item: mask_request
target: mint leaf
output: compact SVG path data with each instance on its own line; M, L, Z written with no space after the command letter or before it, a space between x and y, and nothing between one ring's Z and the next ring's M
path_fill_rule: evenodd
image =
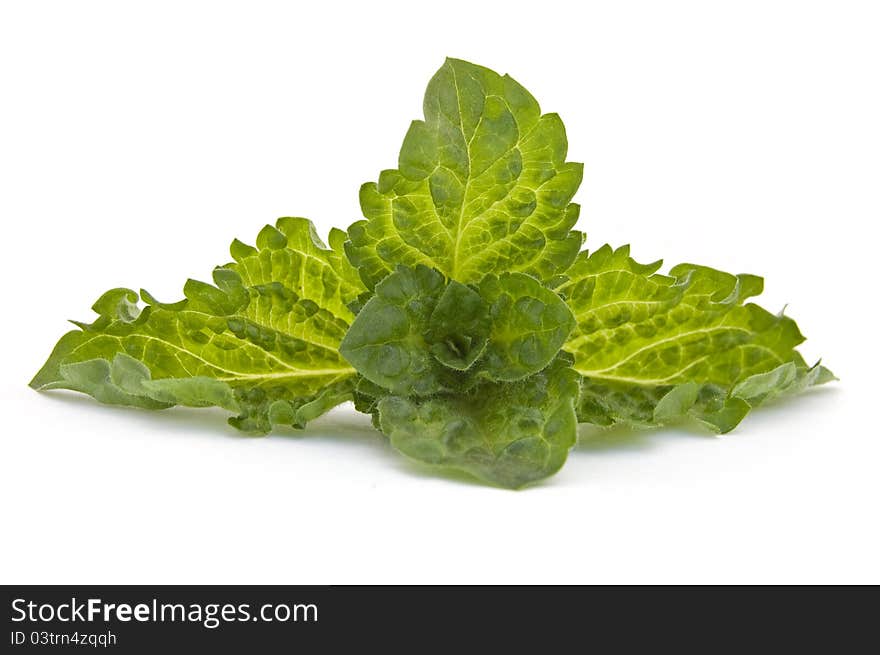
M554 473L562 465L576 438L575 402L578 394L578 377L569 367L572 357L558 352L575 321L561 298L532 277L518 273L488 276L476 286L445 279L439 272L420 265L414 268L401 266L376 286L375 295L363 306L342 343L341 352L362 376L354 395L356 409L373 415L374 424L389 438L393 446L416 460L466 471L493 484L516 488Z
M578 323L564 347L575 356L574 369L589 379L649 385L670 385L691 381L729 386L753 374L765 372L794 359L796 346L804 340L794 321L782 315L775 315L745 300L761 292L763 284L761 278L748 275L736 276L705 267L685 264L674 267L668 276L654 274L660 263L645 267L631 260L626 247L614 251L606 246L591 254L582 253L568 273L569 279L556 290L565 295Z
M431 324L430 318L447 284L441 274L424 266L413 268L402 267L384 279L375 289L375 295L361 309L341 343L341 353L363 376L379 386L402 395L426 395L447 389L450 381L448 370L434 356L426 336Z
M401 264L413 267L421 263L460 283L478 282L486 273L525 272L545 281L566 269L579 250L583 235L570 231L577 219L579 207L570 202L582 179L582 164L566 163L567 143L564 126L556 114L541 115L537 101L512 78L461 60L447 59L428 85L424 101L424 121L413 121L402 145L397 169L382 171L378 183L364 183L359 194L365 219L350 226L347 253L370 289Z
M541 372L516 382L485 382L466 393L444 394L427 398L410 398L392 395L381 398L376 404L379 425L394 447L409 457L428 464L464 471L486 482L509 488L517 488L554 474L564 463L570 448L576 443L577 423L574 406L578 391L577 375L568 366L564 355Z
M140 310L136 291L116 288L104 294L93 306L100 318L64 335L48 360L30 384L38 390L64 388L87 393L102 402L155 409L176 405L201 406L216 405L240 414L229 422L247 432L266 433L277 423L298 427L351 396L356 382L355 370L339 355L338 346L353 316L345 305L363 290L355 273L341 255L342 234L330 235L337 249L327 249L316 236L312 224L304 219L279 219L276 227L266 226L258 237L256 249L236 241L230 246L235 262L214 271L214 286L190 279L184 287L185 300L172 304L160 303L144 290L139 296L148 304Z
M834 379L824 366L808 367L794 348L804 340L795 323L788 317L773 314L745 300L762 292L763 280L752 275L731 275L707 267L685 264L674 267L667 276L656 273L662 263L640 265L629 256L628 246L614 250L606 245L591 254L582 253L568 272L569 279L557 288L567 297L578 324L564 347L575 356L574 368L584 377L578 408L580 421L604 425L623 423L646 426L663 424L691 417L722 433L733 429L752 408L773 397Z
M574 318L569 308L557 293L542 286L535 278L519 273L508 273L498 277L491 275L483 279L479 286L479 292L489 306L492 326L484 367L488 378L498 381L514 381L535 373L547 366L556 356L574 326Z
M487 277L478 285L471 287L443 277L439 272L420 265L414 268L402 266L376 286L374 297L363 306L341 344L341 353L365 378L388 391L404 396L421 396L467 389L479 380L514 381L540 371L556 357L574 323L570 310L558 295L527 275L515 273Z

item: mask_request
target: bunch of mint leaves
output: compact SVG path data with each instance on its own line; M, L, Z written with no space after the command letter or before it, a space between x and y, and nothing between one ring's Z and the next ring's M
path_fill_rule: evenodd
M464 61L448 59L430 81L424 98L424 121L413 121L400 150L398 166L359 189L363 218L344 231L332 229L326 246L307 218L283 218L259 231L254 247L235 240L230 247L233 262L215 268L212 284L189 279L181 302L161 303L145 290L111 289L92 306L99 318L64 335L30 385L39 390L62 388L89 394L100 402L151 409L218 406L235 413L229 423L244 431L263 435L279 425L298 427L351 399L400 452L416 460L469 473L490 484L516 489L557 472L577 439L577 424L653 426L692 419L721 434L734 428L753 407L779 396L835 379L822 365L808 366L795 348L804 340L794 320L746 301L762 292L762 279L685 263L659 274L660 262L639 265L626 247L582 251L583 235L574 230L580 208L571 201L582 179L582 164L567 162L567 135L558 114L542 114L533 95L510 77Z

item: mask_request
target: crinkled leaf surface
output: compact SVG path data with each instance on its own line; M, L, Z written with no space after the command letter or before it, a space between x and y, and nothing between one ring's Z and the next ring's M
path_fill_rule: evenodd
M341 353L365 377L377 385L402 395L427 395L447 388L448 377L447 370L433 355L426 336L430 323L430 318L444 290L445 280L439 273L424 266L413 268L401 267L377 286L374 295L358 313L341 345Z
M521 379L542 369L555 358L574 326L574 318L569 308L557 293L542 286L535 278L519 273L512 273L499 276L489 275L480 282L479 291L490 309L491 329L484 365L487 376L496 381L512 381Z
M390 395L379 399L375 404L379 425L394 447L409 457L426 463L464 471L490 483L509 488L517 488L551 475L560 469L577 437L577 422L574 406L578 391L577 374L567 366L569 361L563 356L541 372L516 382L485 382L466 393L442 394L426 398L405 397Z
M792 359L795 347L804 340L794 321L782 315L774 315L756 305L744 301L762 291L762 280L754 276L728 274L708 268L686 264L674 267L668 276L654 274L660 263L642 267L630 258L626 247L613 251L606 246L589 255L583 253L568 274L569 280L557 289L566 296L577 321L576 327L564 348L575 356L574 369L590 379L653 385L673 384L691 381L729 385L755 373L765 372Z
M479 281L486 273L526 272L544 281L565 270L579 251L582 235L571 230L578 217L578 206L570 202L582 178L582 164L566 163L567 143L564 126L556 114L541 115L538 103L525 89L510 77L461 60L448 59L429 83L424 100L424 121L413 121L403 142L397 170L383 170L377 183L366 183L359 194L365 219L350 226L347 254L371 289L398 265L427 265L453 280L466 283Z
M773 314L745 300L762 292L762 279L748 275L732 275L705 267L685 264L674 267L667 276L656 274L661 262L641 266L630 257L628 247L613 250L606 245L593 253L582 253L567 274L570 278L557 289L566 296L578 324L564 347L575 356L574 368L584 377L578 411L581 421L604 425L623 422L639 425L657 425L690 416L723 433L735 427L751 408L773 396L833 380L829 371L822 366L808 367L794 348L804 340L793 319Z
M638 427L651 427L678 422L689 418L694 419L716 432L725 433L735 428L750 410L781 395L795 394L813 385L820 385L835 379L828 369L820 365L808 367L798 357L767 372L750 376L731 389L712 384L701 384L691 381L672 386L643 386L630 383L603 382L583 378L577 409L579 421L604 426L623 424Z
M420 265L413 268L401 266L377 286L375 296L361 309L341 345L341 352L361 374L375 384L401 396L421 396L467 389L481 379L512 381L524 378L541 370L555 358L573 325L574 319L561 298L532 277L518 273L489 276L473 287L447 280L437 271Z
M66 388L86 393L103 402L150 408L215 405L240 413L229 422L245 431L265 433L275 424L300 426L351 396L356 378L354 369L339 355L339 344L353 316L345 305L364 290L358 277L342 255L343 232L331 233L331 248L327 248L316 235L313 224L305 219L285 218L261 231L255 248L236 241L230 247L235 262L214 270L214 286L190 279L184 287L185 300L172 304L161 303L142 290L143 310L138 307L138 294L129 289L111 289L92 306L100 318L63 336L47 362L30 384L37 389Z

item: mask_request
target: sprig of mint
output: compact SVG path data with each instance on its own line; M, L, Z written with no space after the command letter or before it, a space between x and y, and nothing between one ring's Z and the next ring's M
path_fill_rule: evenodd
M246 432L265 434L278 424L299 427L339 404L352 399L401 453L420 461L464 471L492 484L515 489L558 472L577 438L577 424L657 426L691 418L722 434L734 428L752 408L770 399L835 379L824 366L808 366L795 348L804 340L794 321L746 301L762 292L763 280L684 263L660 275L661 262L638 264L625 247L580 251L584 235L574 230L579 208L571 201L582 178L582 166L568 161L565 129L557 114L541 114L537 101L512 78L464 61L448 59L431 80L424 99L424 120L411 123L397 165L360 189L364 220L330 234L328 248L306 218L283 218L259 232L255 246L232 242L232 262L214 269L213 285L189 279L182 301L161 304L147 292L113 288L92 306L100 318L64 335L30 385L36 389L71 388L103 402L158 410L176 405L222 407L236 413L229 423Z

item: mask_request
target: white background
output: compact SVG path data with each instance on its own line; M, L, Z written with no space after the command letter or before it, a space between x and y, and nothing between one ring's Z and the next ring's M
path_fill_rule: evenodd
M875 2L458 2L430 3L4 2L0 11L0 215L2 219L2 433L0 457L0 583L716 582L880 582L878 513L880 449L877 421L877 225L880 218L880 23ZM802 348L809 361L822 356L842 382L752 414L734 434L719 438L683 428L642 433L582 431L582 442L558 476L530 490L511 492L433 475L393 453L359 414L342 407L307 429L259 439L238 436L220 412L184 409L153 413L108 407L70 393L35 394L26 384L72 319L91 320L90 304L112 286L146 287L161 299L177 299L186 276L207 279L234 236L250 242L263 224L283 215L308 215L325 232L358 219L357 187L393 165L409 121L420 116L423 87L447 54L510 73L567 122L571 160L585 162L581 222L590 246L630 243L639 260L693 261L767 277L764 304L775 311L785 305L811 340Z

